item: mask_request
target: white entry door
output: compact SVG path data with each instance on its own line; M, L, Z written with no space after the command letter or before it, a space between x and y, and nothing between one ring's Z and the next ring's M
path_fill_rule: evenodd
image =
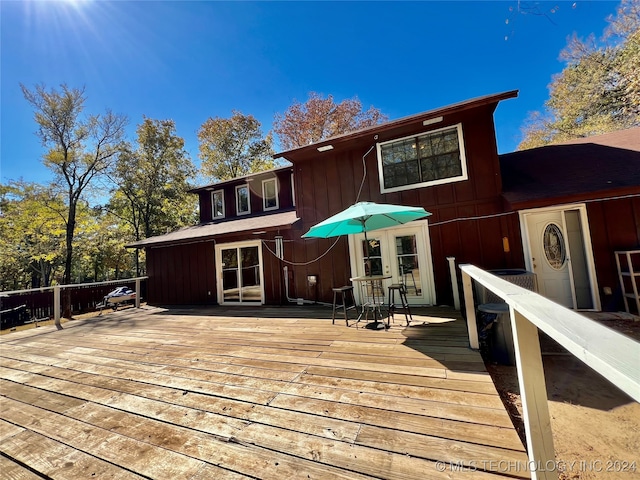
M527 268L537 274L538 293L568 308L581 309L600 309L595 279L591 245L584 207L562 209L534 211L523 213L526 235L522 235L526 240Z
M352 235L349 240L351 255L351 269L355 276L374 275L391 275L391 278L384 282L385 289L393 283L405 283L407 290L407 298L410 305L433 305L435 296L435 288L433 284L433 273L427 227L426 222L412 222L410 225L381 230L372 231L367 233L368 244L366 243L364 234ZM367 252L369 257L369 262L367 262Z
M261 241L216 245L216 269L218 273L217 286L218 303L222 305L258 305L264 303L264 298Z

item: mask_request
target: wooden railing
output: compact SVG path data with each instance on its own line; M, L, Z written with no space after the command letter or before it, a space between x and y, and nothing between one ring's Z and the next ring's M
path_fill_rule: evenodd
M60 323L62 311L61 291L69 289L88 289L95 288L94 296L96 296L95 303L103 299L103 294L108 293L99 287L118 285L135 285L134 291L136 292L135 303L136 308L140 306L141 292L141 281L145 280L149 277L140 277L100 282L64 285L59 285L34 289L30 289L0 292L3 298L3 303L7 303L6 300L14 296L32 293L42 294L48 292L54 293L48 300L43 300L50 306L53 301L53 317L55 324L58 329L62 328ZM98 290L101 296L97 299ZM45 310L49 311L51 309L47 308Z
M528 454L530 465L542 467L531 469L532 479L558 479L557 471L553 468L543 468L556 462L551 429L542 359L538 334L541 330L590 367L602 375L636 401L640 401L640 343L635 341L588 318L553 302L536 293L513 284L472 265L460 265L467 323L471 348L479 348L473 292L473 280L503 299L508 305L513 333L517 371L522 403Z

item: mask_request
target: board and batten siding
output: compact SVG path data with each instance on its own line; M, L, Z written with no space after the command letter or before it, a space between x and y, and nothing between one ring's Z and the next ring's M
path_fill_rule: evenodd
M420 124L412 130L405 129L386 138L381 134L377 140L354 142L354 147L347 150L336 149L301 159L290 159L294 164L298 215L302 220L302 229L304 233L312 226L358 201L366 201L421 206L433 214L429 218L431 243L437 304L453 303L447 256L454 256L459 263L474 263L485 269L500 268L524 264L521 238L516 213L500 217L459 221L437 225L442 222L464 218L500 214L504 212L501 190L500 171L495 137L492 105L446 117L444 121L431 129L462 123L468 173L468 180L446 184L381 194L375 148L365 157L366 175L363 182L363 155L376 143L425 132L430 129ZM319 299L325 301L332 301L331 287L349 284L350 271L347 241L341 239L331 252L321 260L305 267L294 267L295 287L304 291L307 274L317 274L319 278ZM298 242L294 249L297 262L305 262L319 257L336 239L319 240L309 239ZM508 238L509 252L503 250L503 236ZM356 197L362 182L360 198Z
M248 235L252 235L252 239L260 239L264 241L262 251L265 297L265 304L276 305L286 303L283 268L284 264L268 250L275 251L275 236L279 233L274 231L254 236L250 233L220 237L215 242L211 239L200 242L147 248L148 302L155 305L213 305L218 303L217 292L217 274L215 262L215 244L231 244L246 240ZM293 256L293 248L292 233L288 230L283 230L285 255L287 259ZM305 290L299 293L291 285L293 295L307 294ZM298 231L295 235L299 238L303 233Z
M637 249L640 245L640 197L621 198L613 200L604 200L588 202L586 206L591 236L595 265L603 310L620 310L624 309L614 254L615 251ZM613 295L607 295L603 289L607 287L611 288Z
M146 260L148 280L148 303L157 305L214 304L216 298L215 289L214 251L213 241L206 242L146 248Z
M212 208L211 195L213 191L223 191L225 206L225 218L237 217L236 206L236 197L235 188L238 186L248 184L250 193L250 206L252 214L263 212L262 181L267 179L276 178L278 187L278 198L279 206L278 210L285 210L293 207L293 199L291 185L291 168L284 169L270 172L267 174L262 174L258 173L250 177L252 180L245 178L225 182L218 186L213 186L196 190L199 196L200 222L205 223L212 221Z

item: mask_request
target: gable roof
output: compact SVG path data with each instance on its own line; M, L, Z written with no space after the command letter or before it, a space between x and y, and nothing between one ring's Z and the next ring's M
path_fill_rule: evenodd
M299 220L295 211L288 211L288 212L269 214L238 219L220 221L213 223L201 224L185 228L163 235L156 236L127 244L125 248L137 248L159 246L164 246L205 241L220 235L229 235L254 231L266 231L286 228L290 228L292 224Z
M392 130L398 130L400 131L408 126L431 119L489 105L497 106L498 103L503 100L517 97L518 89L504 92L478 97L453 104L395 120L325 139L315 143L275 154L273 158L284 158L289 159L309 155L309 153L318 154L318 148L329 145L336 147L339 145L358 140Z
M514 209L528 208L550 204L601 198L613 195L620 195L640 193L640 126L629 129L511 153L499 155L503 187L503 196Z

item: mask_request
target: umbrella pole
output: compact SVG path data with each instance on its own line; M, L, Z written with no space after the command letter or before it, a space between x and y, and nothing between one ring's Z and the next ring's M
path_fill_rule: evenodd
M374 282L375 281L371 280L372 296L373 301L374 319L374 325L381 323L378 318L378 307L376 301L376 295ZM370 247L369 243L366 229L364 229L365 245L367 256L367 263L369 271L369 276L373 278L373 274L371 262L370 257L369 247Z

